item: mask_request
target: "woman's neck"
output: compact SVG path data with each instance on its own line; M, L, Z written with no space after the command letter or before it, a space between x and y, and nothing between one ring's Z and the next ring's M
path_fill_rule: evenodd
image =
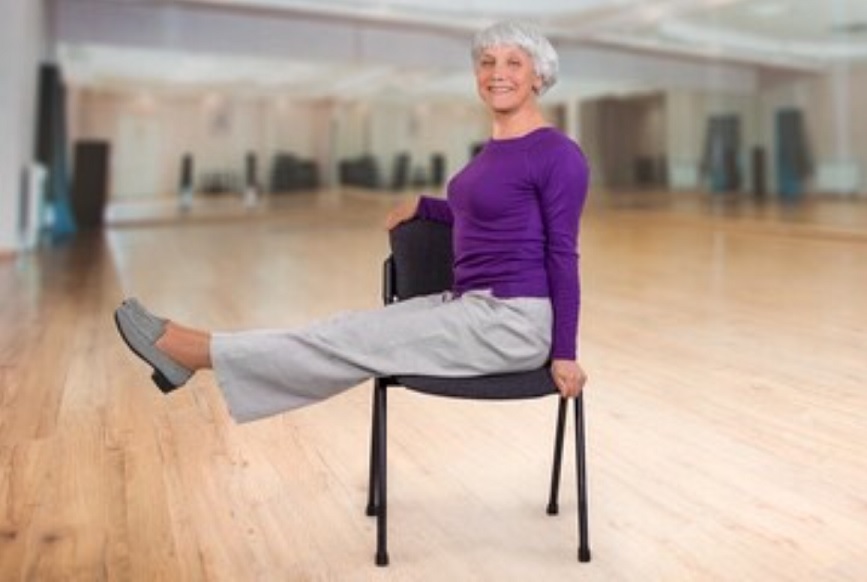
M493 118L492 139L507 139L521 137L535 130L549 125L539 110L535 108L527 111L523 111L504 113L495 113Z

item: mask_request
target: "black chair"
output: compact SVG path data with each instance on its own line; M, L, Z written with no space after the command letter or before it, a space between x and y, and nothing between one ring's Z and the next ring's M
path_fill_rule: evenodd
M401 386L424 394L467 399L510 400L533 398L559 394L547 366L527 372L468 378L453 378L418 376L378 377L374 383L369 493L367 515L377 517L377 536L376 565L385 567L389 562L387 547L387 433L387 392L390 387ZM452 248L450 227L434 222L415 220L396 227L390 232L391 256L385 261L383 295L386 303L449 289L452 281ZM585 563L590 560L587 508L583 399L580 395L574 399L576 454L578 532L579 539L578 560ZM561 465L568 400L560 396L558 407L551 481L547 514L557 515Z

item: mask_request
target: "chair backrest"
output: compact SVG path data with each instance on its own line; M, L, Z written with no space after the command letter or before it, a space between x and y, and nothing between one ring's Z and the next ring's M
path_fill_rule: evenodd
M442 223L417 219L399 225L391 230L389 235L392 254L386 266L386 284L390 298L402 300L412 297L445 291L451 289L453 278L453 265L452 234L450 226Z

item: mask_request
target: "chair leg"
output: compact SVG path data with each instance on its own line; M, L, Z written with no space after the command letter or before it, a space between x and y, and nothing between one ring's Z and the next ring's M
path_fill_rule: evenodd
M554 456L553 460L550 492L547 510L548 515L557 515L559 511L558 499L561 476L562 459L567 407L567 399L561 396L559 402L554 447Z
M376 451L377 470L376 468L377 498L378 505L376 514L377 520L377 546L375 562L377 566L386 566L390 563L387 548L387 453L387 389L383 384L378 383L375 390L375 396L377 412Z
M578 493L578 519L579 541L578 558L580 562L590 562L591 556L589 541L587 494L586 461L583 403L583 395L579 394L575 399L574 407L575 419L575 437L577 485Z
M372 399L372 409L370 459L369 476L368 499L366 510L366 515L372 517L377 515L377 511L378 501L376 497L377 489L377 461L379 418L377 400L377 394L382 380L378 378L374 380L374 387Z

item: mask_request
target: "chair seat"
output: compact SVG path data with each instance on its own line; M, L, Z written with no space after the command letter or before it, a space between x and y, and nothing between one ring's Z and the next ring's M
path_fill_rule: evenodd
M439 377L411 375L403 375L392 378L390 384L397 384L409 389L431 395L456 398L495 400L527 399L552 395L558 392L547 366L530 371L473 377Z

